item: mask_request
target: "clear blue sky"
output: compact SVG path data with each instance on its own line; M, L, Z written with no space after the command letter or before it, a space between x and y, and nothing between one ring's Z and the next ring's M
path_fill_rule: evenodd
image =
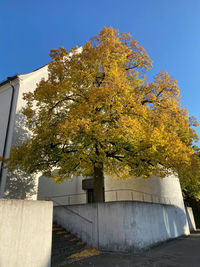
M139 43L145 47L153 62L154 67L150 72L148 76L150 79L157 73L162 70L167 70L177 80L180 87L182 105L188 109L191 115L196 116L200 122L200 107L199 103L200 93L200 0L105 0L96 1L92 0L36 0L32 1L24 0L0 0L0 81L17 73L21 74L29 72L44 65L50 61L49 52L51 48L58 48L58 46L63 46L69 50L76 45L81 46L91 37L98 34L104 25L119 29L120 32L129 32ZM200 136L200 130L198 132Z

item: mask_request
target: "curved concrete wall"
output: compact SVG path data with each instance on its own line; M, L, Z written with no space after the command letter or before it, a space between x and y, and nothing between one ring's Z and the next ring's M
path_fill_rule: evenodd
M195 222L192 208L187 206L185 209L186 210L186 214L189 227L190 232L191 231L195 231L196 230L196 226Z
M105 201L132 200L157 203L168 204L173 204L179 206L183 206L183 199L180 184L178 177L174 175L171 175L164 178L160 178L156 176L151 176L147 178L138 177L140 178L133 177L129 177L131 178L123 181L115 178L106 176L105 179Z
M38 194L38 199L41 200L50 200L54 201L54 205L71 205L76 204L87 203L87 195L85 190L82 190L82 177L75 177L71 180L73 181L66 180L62 183L55 183L52 178L46 177L41 176L39 179Z
M180 185L179 180L176 176L172 175L164 178L161 178L154 176L147 178L138 178L132 177L124 181L113 178L114 177L105 176L105 202L116 201L130 201L130 200L155 203L166 204L172 204L178 206L184 210L184 206L182 194ZM66 204L64 205L87 203L87 194L86 190L82 190L82 183L83 177L74 177L72 181L65 180L63 184L55 184L51 178L41 177L39 180L38 199L50 199L54 201L57 206L60 202L60 205Z
M96 203L84 205L77 205L62 207L54 207L54 221L73 233L90 245L102 250L111 251L134 252L136 253L152 246L160 242L183 235L189 235L189 230L185 212L177 206L130 201L121 201L119 202Z

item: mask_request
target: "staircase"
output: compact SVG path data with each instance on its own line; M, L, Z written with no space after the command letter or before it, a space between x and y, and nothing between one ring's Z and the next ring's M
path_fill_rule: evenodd
M73 261L73 260L69 258L71 255L82 251L88 248L88 246L76 237L66 230L58 225L54 224L53 226L52 241L52 251L51 266L54 267L58 267L65 266L69 263Z

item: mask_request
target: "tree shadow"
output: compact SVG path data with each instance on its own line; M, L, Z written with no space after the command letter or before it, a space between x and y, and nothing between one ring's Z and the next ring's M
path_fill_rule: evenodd
M31 134L27 127L26 121L26 117L23 114L21 109L15 116L15 123L13 135L12 142L12 144L19 146L25 141L29 138L30 138Z
M26 199L30 198L37 193L36 182L36 176L33 174L28 174L18 168L17 167L14 171L10 172L7 173L6 180L6 185L5 189L4 198L21 199ZM27 127L26 124L26 118L23 114L21 109L15 116L15 123L12 140L12 144L19 146L30 137L30 132Z
M10 172L7 174L6 181L6 189L4 194L4 198L15 199L24 199L31 198L31 196L35 195L37 191L35 187L36 187L35 184L35 175L31 174L32 175L28 175L24 172L18 169L16 169L12 172Z

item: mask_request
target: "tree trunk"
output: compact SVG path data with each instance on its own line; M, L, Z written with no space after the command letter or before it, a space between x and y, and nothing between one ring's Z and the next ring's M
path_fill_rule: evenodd
M104 202L104 181L103 168L103 164L98 164L98 166L94 165L94 201L95 203L100 202Z

